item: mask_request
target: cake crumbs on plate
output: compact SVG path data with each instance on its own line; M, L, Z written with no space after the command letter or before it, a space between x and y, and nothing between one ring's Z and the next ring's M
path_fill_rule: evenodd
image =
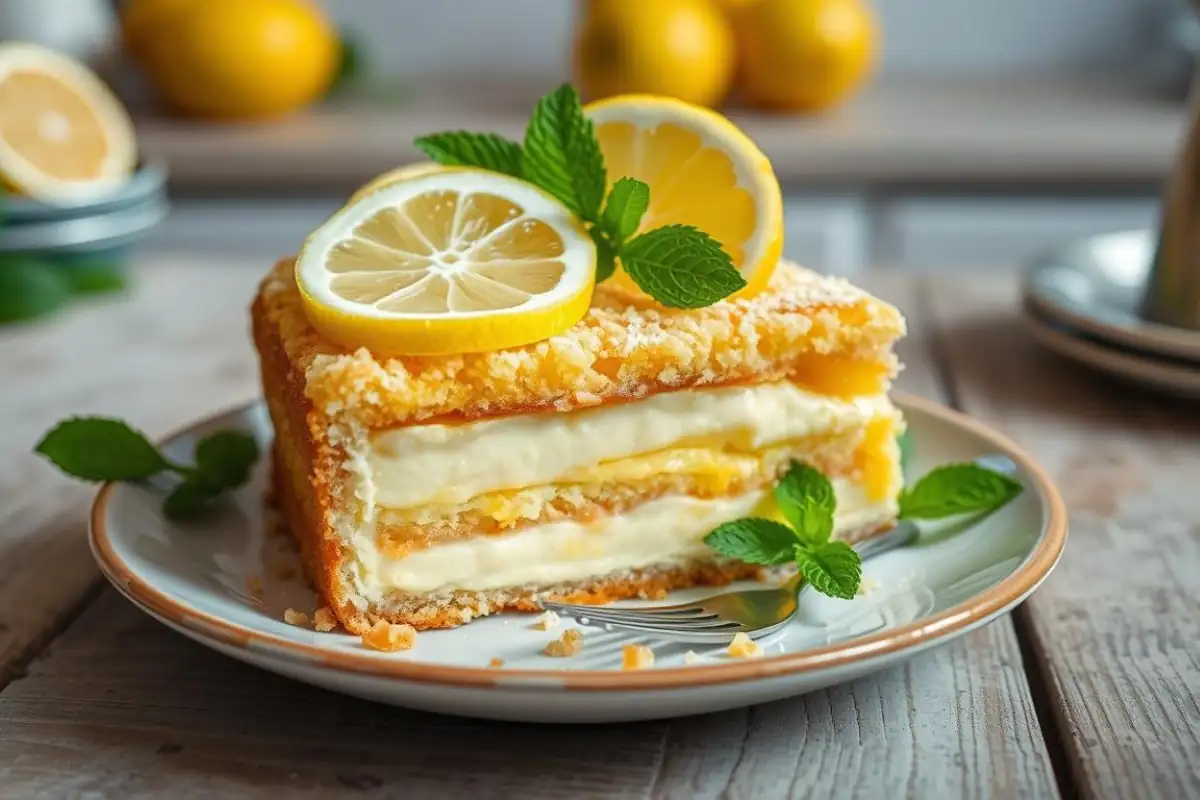
M640 591L638 594L639 598L657 601L666 599L668 596L668 591L664 588L660 586Z
M371 628L361 635L362 644L371 649L386 652L393 652L411 649L415 643L417 635L416 629L410 625L404 624L395 624L380 620L375 623Z
M547 610L533 622L533 627L538 630L546 631L554 629L558 627L560 623L560 616L551 610Z
M861 581L856 595L866 597L882 588L881 582L876 578L869 576L864 576Z
M728 652L732 657L745 659L756 658L763 656L763 651L760 645L749 638L747 634L743 632L739 632L734 637L728 648Z
M324 606L316 610L313 619L315 629L320 632L328 632L332 631L339 625L335 614L328 606Z
M488 668L500 668L504 666L504 660L495 656L494 658L490 659L488 663Z
M563 632L559 639L553 640L547 644L543 651L545 655L553 657L570 657L576 655L583 647L583 635L578 629L572 628Z
M702 663L704 660L702 656L691 650L688 650L683 657L683 663L687 665L692 665Z
M287 624L300 627L308 626L310 620L308 615L293 608L289 607L283 612L283 619Z
M649 646L638 644L624 646L622 668L624 670L634 670L648 668L653 666L655 659L654 654Z

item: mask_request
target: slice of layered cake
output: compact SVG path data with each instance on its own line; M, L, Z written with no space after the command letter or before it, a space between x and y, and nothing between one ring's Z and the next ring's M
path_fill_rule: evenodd
M794 459L813 465L831 479L837 498L834 538L854 541L884 530L894 522L901 480L896 436L902 423L886 394L898 366L891 348L904 329L896 309L847 284L782 262L764 291L747 299L728 299L693 311L666 309L632 299L618 287L600 284L583 319L550 339L491 352L385 358L333 343L311 325L290 260L279 263L265 281L253 306L254 337L261 359L264 391L274 425L275 492L288 530L301 547L311 580L348 630L362 632L380 620L426 629L453 626L502 610L537 610L541 599L599 603L700 584L717 584L756 574L760 568L722 557L703 543L708 532L732 518L768 514L772 487Z

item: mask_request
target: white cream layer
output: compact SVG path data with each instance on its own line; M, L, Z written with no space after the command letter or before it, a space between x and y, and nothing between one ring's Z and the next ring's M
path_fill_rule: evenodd
M437 545L401 558L390 558L375 548L374 537L363 536L356 539L360 590L368 601L380 600L390 589L416 593L436 593L454 589L481 590L530 584L540 585L578 581L620 571L653 565L680 563L712 553L702 539L722 522L752 514L766 494L760 491L734 498L706 500L674 495L650 501L623 515L607 517L592 523L565 521L542 524L510 534L475 538L470 540ZM858 486L841 479L833 481L838 505L835 532L853 531L890 518L895 512L894 502L872 503Z
M873 417L892 412L886 396L841 400L808 392L786 381L754 386L668 392L637 401L562 413L525 414L458 425L429 424L399 428L374 434L369 448L356 463L360 499L375 506L399 509L426 505L462 503L484 492L553 483L574 469L589 468L611 460L639 455L697 440L719 443L748 452L805 436L831 434L861 425Z

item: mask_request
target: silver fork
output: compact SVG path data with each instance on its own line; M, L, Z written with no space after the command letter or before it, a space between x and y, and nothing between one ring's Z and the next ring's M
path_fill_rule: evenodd
M798 574L777 588L728 592L690 603L642 608L617 608L542 601L543 608L573 619L584 626L613 627L650 634L662 639L703 643L724 643L741 631L753 639L762 638L787 625L797 614L799 593L807 586ZM863 561L914 542L920 535L919 527L910 521L901 521L885 534L853 545ZM1004 455L989 455L974 460L975 464L1010 475L1016 474L1016 465Z

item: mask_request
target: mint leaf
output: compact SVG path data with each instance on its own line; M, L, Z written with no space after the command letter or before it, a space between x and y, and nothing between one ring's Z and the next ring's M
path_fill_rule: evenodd
M797 543L794 533L784 525L773 521L759 518L743 518L724 523L705 536L706 544L726 556L750 563L769 565L783 564L792 560Z
M794 528L802 541L809 545L829 540L832 533L834 513L836 509L836 501L832 484L821 472L809 465L793 460L789 470L777 483L774 491L776 502L782 514Z
M650 190L648 185L634 178L624 177L615 182L610 192L601 217L601 224L618 246L636 232L643 216L648 208L650 196Z
M0 324L32 319L54 311L64 304L70 296L70 286L52 265L22 257L0 258Z
M614 247L605 236L602 230L598 227L593 227L589 232L596 246L597 253L596 268L596 282L598 283L608 279L614 273L616 266L616 251Z
M524 145L523 176L557 197L580 218L593 223L598 221L607 181L603 157L592 121L583 115L578 95L572 86L565 84L538 101L527 128Z
M852 599L858 591L861 581L861 561L858 553L847 543L840 541L829 541L813 546L796 546L794 555L797 565L807 581L818 591L823 594L842 599Z
M522 168L522 149L520 145L495 134L483 134L464 131L451 131L418 137L413 143L434 161L443 165L476 167L502 173L519 178L523 177Z
M248 480L252 468L258 457L258 449L255 439L250 434L238 431L218 431L201 440L197 445L195 452L196 466L199 474L205 483L219 490L240 486Z
M80 258L58 263L56 267L59 275L74 294L94 294L117 291L125 288L126 284L124 268L122 264L115 260L96 258Z
M625 243L619 253L623 269L642 290L664 305L675 308L692 309L711 305L744 287L746 282L733 266L730 257L716 240L692 226L671 225L649 231Z
M939 519L971 512L980 512L998 509L1019 495L1023 488L1019 482L1001 473L970 463L945 465L935 469L919 480L913 487L902 492L899 501L901 519Z
M165 515L172 519L182 519L196 515L207 503L221 493L221 488L210 484L201 478L189 477L179 484L168 495L163 502L163 510Z
M126 481L143 479L173 467L145 436L119 420L96 417L80 417L63 421L45 435L34 450L45 457L66 474L88 481Z

